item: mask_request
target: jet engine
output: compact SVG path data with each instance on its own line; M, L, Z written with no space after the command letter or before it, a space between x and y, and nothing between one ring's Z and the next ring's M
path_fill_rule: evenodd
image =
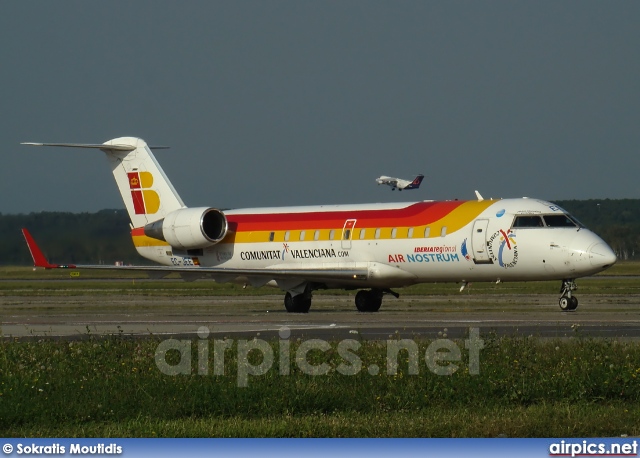
M228 229L228 222L223 212L214 208L199 207L197 208L184 208L171 212L164 218L144 226L144 232L146 236L168 242L173 248L187 250L209 247L219 242L226 236Z

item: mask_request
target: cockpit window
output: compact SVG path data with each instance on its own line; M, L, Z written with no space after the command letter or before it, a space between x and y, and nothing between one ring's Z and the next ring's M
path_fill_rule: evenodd
M574 216L569 214L566 215L575 223L577 227L582 228L586 228L586 226L579 220Z
M513 228L537 228L544 227L543 221L540 216L534 215L522 215L516 217L513 224Z
M578 227L578 224L571 219L568 215L564 214L555 214L551 215L544 215L543 217L547 226L550 227L574 227L572 228Z
M563 213L554 213L556 214L542 215L520 215L516 216L513 222L512 228L540 228L544 227L553 228L582 228L586 227L569 214Z

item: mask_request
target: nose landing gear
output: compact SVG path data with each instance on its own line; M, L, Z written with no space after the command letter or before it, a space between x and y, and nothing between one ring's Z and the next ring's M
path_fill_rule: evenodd
M562 285L560 291L561 296L559 300L559 305L562 311L568 311L575 310L578 305L578 301L577 297L573 296L572 292L578 289L574 279L566 279L562 281Z

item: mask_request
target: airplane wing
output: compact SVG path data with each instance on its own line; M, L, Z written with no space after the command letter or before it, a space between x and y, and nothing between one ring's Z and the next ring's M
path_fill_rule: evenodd
M361 283L369 279L380 269L386 270L388 266L375 263L361 262L319 263L308 267L290 266L283 264L277 266L258 269L226 268L222 267L206 267L197 265L189 266L127 266L105 265L53 264L49 262L27 229L23 227L22 232L33 259L35 267L41 267L47 269L77 269L145 272L154 277L162 277L172 273L178 273L186 280L193 280L208 277L224 281L240 278L247 278L252 284L257 285L265 284L272 280L293 280L327 282Z
M398 187L398 183L399 179L392 177L382 176L378 178L377 177L376 181L378 185L382 184L390 186L394 188Z
M377 184L383 184L392 186L396 186L398 182L398 179L392 177L382 176L376 179Z

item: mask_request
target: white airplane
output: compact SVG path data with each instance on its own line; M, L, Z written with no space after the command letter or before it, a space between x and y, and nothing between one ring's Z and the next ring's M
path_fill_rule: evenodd
M577 308L575 279L604 271L616 262L616 255L605 242L557 205L538 199L480 199L473 201L427 201L403 203L236 209L223 212L213 207L190 208L185 205L159 165L147 144L139 138L121 137L99 144L28 144L43 146L56 146L101 149L106 155L131 220L133 244L142 256L162 265L150 266L59 265L48 262L27 231L23 231L37 267L132 270L145 271L158 278L176 271L186 280L208 278L222 282L277 286L285 292L284 304L287 312L306 313L310 309L314 289L360 289L355 298L355 306L362 312L378 312L384 294L399 295L391 289L427 282L460 282L464 286L469 282L492 282L558 280L562 283L559 304L563 311Z
M396 189L400 191L404 189L418 189L425 175L420 174L415 177L413 181L393 177L383 176L378 177L376 181L378 185L384 184L392 187L392 191Z

